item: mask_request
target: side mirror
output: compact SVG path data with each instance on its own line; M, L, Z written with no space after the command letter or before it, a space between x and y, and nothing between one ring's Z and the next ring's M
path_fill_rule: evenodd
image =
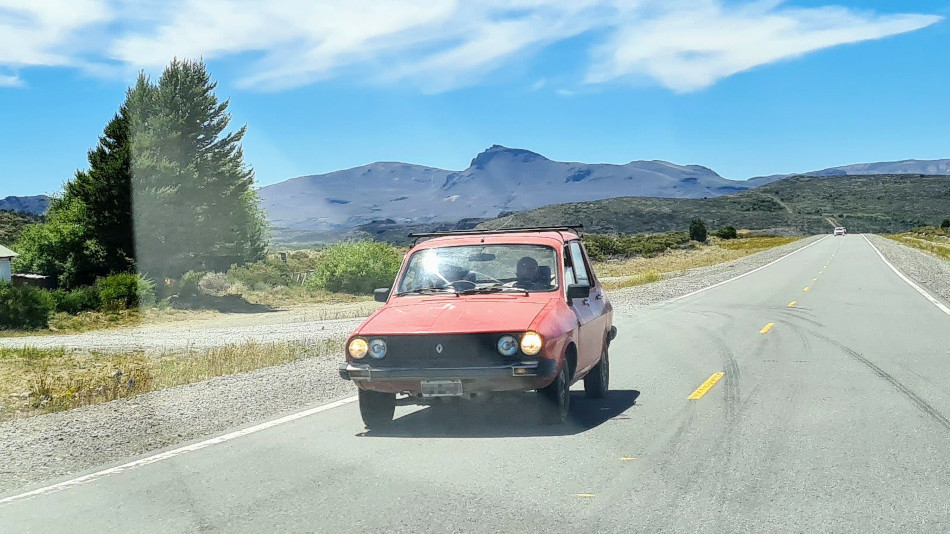
M570 300L578 298L587 298L590 296L591 286L584 284L569 284L567 290L567 298Z
M392 288L379 288L374 290L374 298L376 302L387 302L388 298Z

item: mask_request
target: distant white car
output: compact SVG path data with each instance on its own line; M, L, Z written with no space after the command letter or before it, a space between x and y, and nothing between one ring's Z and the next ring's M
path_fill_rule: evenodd
M833 232L834 236L842 236L846 235L846 229L843 227L836 227Z

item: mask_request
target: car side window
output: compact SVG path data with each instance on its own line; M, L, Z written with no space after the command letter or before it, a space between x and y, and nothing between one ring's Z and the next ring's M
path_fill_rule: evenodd
M584 262L590 283L593 286L597 284L598 278L593 268L593 265L587 252L586 247L581 241L579 244L581 249L584 260Z
M571 256L569 249L566 245L564 248L564 274L565 280L564 284L565 288L571 284L576 284L576 279L574 274L574 270L572 265Z
M584 260L583 254L579 242L575 241L569 244L569 248L572 266L574 267L574 275L578 284L591 285L591 284Z

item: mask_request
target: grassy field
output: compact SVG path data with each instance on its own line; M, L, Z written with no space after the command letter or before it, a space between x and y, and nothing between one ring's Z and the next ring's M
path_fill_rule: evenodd
M730 261L764 250L789 243L801 239L796 237L783 237L761 236L730 240L710 239L709 244L701 245L697 244L694 249L682 250L671 250L661 255L650 257L639 257L618 261L608 261L596 263L594 269L601 278L614 278L604 281L604 287L609 290L635 286L658 281L689 269L713 265Z
M65 349L41 350L32 348L14 349L0 349L0 421L58 411L124 398L180 385L202 381L213 377L244 372L308 358L337 356L342 354L344 339L331 339L314 345L294 343L264 344L251 343L218 347L211 350L153 354L139 352L119 353L78 352Z

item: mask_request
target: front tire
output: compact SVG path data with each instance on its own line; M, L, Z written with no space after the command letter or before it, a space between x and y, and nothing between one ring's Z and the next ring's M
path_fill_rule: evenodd
M360 389L358 392L358 400L362 419L366 428L370 430L384 427L390 424L393 419L395 407L395 394L370 391Z
M570 386L568 376L568 370L566 361L562 366L558 374L552 383L539 391L542 414L541 421L546 424L562 424L567 421L570 407Z
M607 346L605 346L602 351L601 361L584 377L584 383L585 393L588 398L599 399L606 397L609 385L609 359Z

